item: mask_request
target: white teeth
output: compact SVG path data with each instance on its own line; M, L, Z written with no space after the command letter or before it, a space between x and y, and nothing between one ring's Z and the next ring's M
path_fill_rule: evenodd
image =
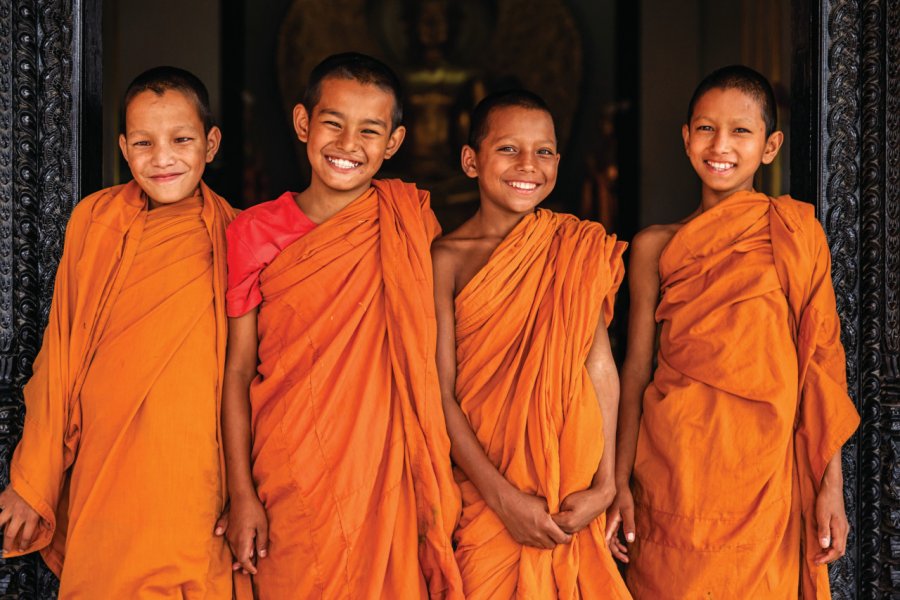
M332 164L336 166L341 169L350 169L358 167L361 163L354 162L349 160L337 158L327 157L327 160Z
M707 163L713 168L717 170L726 170L735 166L735 163L727 162L721 162L707 161Z
M514 187L514 188L526 191L530 191L536 189L537 184L528 182L511 181L513 182L508 182L510 186Z

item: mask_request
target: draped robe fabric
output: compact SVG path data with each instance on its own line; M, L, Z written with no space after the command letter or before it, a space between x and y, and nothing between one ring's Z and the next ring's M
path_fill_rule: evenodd
M857 427L859 418L846 390L845 360L830 273L830 253L811 206L785 197L774 199L754 192L740 192L682 226L662 252L659 264L662 297L655 317L662 325L657 370L645 394L633 480L637 533L626 578L635 598L798 598L830 598L826 568L812 563L820 547L816 536L815 500L827 463Z
M428 205L428 195L408 183L373 180L373 187L344 209L287 247L260 274L262 301L258 314L259 372L251 387L253 476L269 519L270 556L260 561L254 583L260 598L333 598L374 599L462 598L461 584L451 545L451 534L459 515L459 498L450 467L449 446L440 399L435 362L436 326L434 314L430 243L440 229Z
M11 464L11 486L38 512L49 527L42 525L29 551L40 549L47 564L61 579L60 598L231 598L230 555L223 538L212 535L215 523L224 505L225 491L219 424L220 396L227 328L224 307L225 276L224 229L234 211L202 183L199 195L148 211L141 189L133 182L91 194L76 207L68 224L64 251L56 278L50 317L33 375L25 389L26 413L24 433Z
M624 273L621 256L626 246L605 233L601 225L540 209L525 218L496 249L489 260L456 297L457 399L490 460L517 489L546 498L551 514L570 493L590 488L605 445L601 409L585 365L602 312L607 325L612 317L614 298ZM603 538L605 518L601 515L573 537L573 542L547 550L517 544L509 534L499 517L488 507L473 484L458 470L456 474L463 495L463 516L456 534L458 558L468 599L630 598Z

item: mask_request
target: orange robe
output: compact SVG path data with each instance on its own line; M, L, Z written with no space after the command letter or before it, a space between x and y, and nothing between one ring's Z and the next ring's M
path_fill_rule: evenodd
M827 463L858 426L859 418L846 392L845 361L830 274L830 253L812 206L783 197L776 200L757 193L742 191L681 227L663 251L659 263L662 296L656 318L662 325L657 371L646 391L633 478L637 534L626 577L635 598L783 598L830 598L826 567L813 565L812 558L819 548L814 519L815 498Z
M219 409L227 325L224 310L225 268L225 227L233 212L227 203L201 184L201 195L148 211L140 187L133 182L94 193L77 206L68 225L65 246L57 274L50 317L33 375L25 389L26 413L24 434L11 463L11 486L46 520L29 551L40 549L47 564L61 579L60 598L173 598L198 599L231 598L230 554L222 538L213 536L213 528L225 501L224 466L220 450Z
M259 372L251 387L253 476L269 519L270 555L259 563L254 583L260 599L311 598L391 599L462 598L461 583L449 539L459 513L459 499L450 468L449 450L435 366L436 330L433 302L430 244L439 229L424 192L398 181L373 181L373 187L346 208L287 247L260 274L262 298L258 316Z
M602 311L607 325L612 318L614 298L624 273L621 256L626 245L607 235L601 225L541 209L524 219L495 250L488 262L456 297L457 399L493 465L519 490L546 498L551 514L570 493L590 488L605 445L601 409L585 365ZM549 550L520 545L512 539L499 517L488 507L473 484L458 470L463 499L463 516L456 534L457 552L467 599L523 599L630 598L604 540L604 516L599 516L568 543Z

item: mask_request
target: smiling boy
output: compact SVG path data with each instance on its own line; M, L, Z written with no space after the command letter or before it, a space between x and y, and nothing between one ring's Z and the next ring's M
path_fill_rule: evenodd
M59 598L232 598L229 548L212 531L225 499L218 421L227 326L225 314L225 230L233 209L200 181L206 165L217 153L221 133L212 123L206 89L196 77L180 69L162 66L139 75L126 91L120 148L135 179L131 183L99 191L81 201L72 213L55 285L49 321L32 376L25 389L26 416L23 436L11 463L10 486L0 494L0 525L4 525L4 556L39 550L47 564L60 578Z
M293 109L296 136L305 143L312 170L309 188L248 209L229 227L229 342L223 415L231 506L227 534L239 568L252 574L259 599L330 598L378 599L463 598L450 538L460 508L450 469L449 446L438 396L430 246L439 229L426 193L401 182L372 180L384 161L395 153L404 139L398 79L388 67L365 55L348 53L329 57L314 69L303 101Z
M776 126L774 93L766 78L745 66L731 66L712 73L696 88L683 130L685 151L703 186L698 210L679 223L648 228L635 237L629 273L631 301L627 356L623 368L616 475L618 495L609 512L611 546L615 556L629 563L626 582L635 598L830 598L826 564L843 555L848 532L843 500L840 448L860 422L846 391L845 362L830 275L830 253L812 206L786 197L772 198L753 190L753 179L761 164L772 163L784 139ZM658 366L650 379L658 322L659 328ZM621 524L627 544L613 538Z
M552 118L545 103L531 92L513 91L489 95L474 109L470 137L460 156L465 174L478 179L480 206L474 217L434 244L435 302L438 318L438 366L444 410L463 497L463 515L454 539L467 599L630 598L604 541L604 512L615 494L613 474L618 382L607 333L616 292L624 273L621 257L626 245L607 235L601 225L535 207L554 189L560 157Z

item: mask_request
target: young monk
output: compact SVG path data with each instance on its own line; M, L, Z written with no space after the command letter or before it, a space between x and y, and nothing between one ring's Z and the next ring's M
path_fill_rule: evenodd
M628 564L627 583L635 598L830 598L826 565L844 554L848 530L842 493L841 448L860 421L846 390L845 361L830 274L830 253L812 206L785 196L775 199L753 190L753 178L761 164L772 163L782 143L772 89L765 77L741 65L717 70L700 83L691 100L683 135L686 153L703 186L700 207L680 223L651 227L635 236L630 265L631 308L627 355L622 374L622 400L616 473L618 496L609 513L609 536L621 526L628 544L612 538L613 553ZM649 381L658 322L660 326L658 366Z
M218 421L227 332L224 304L226 278L225 227L233 215L231 207L200 180L219 147L221 132L213 126L206 88L192 73L162 66L141 74L129 85L124 98L124 127L118 142L134 178L130 183L102 190L85 198L72 213L57 274L49 322L25 392L26 414L23 436L11 461L10 485L0 494L4 557L37 550L60 579L59 598L232 598L229 548L212 531L226 498Z
M440 404L435 359L436 328L433 309L430 243L440 230L429 205L429 195L401 182L372 180L384 160L396 153L404 138L397 77L387 66L365 55L350 53L328 57L313 70L305 96L292 112L297 136L306 145L312 172L309 188L248 209L229 227L229 341L223 414L231 507L227 535L239 568L254 575L254 588L260 599L323 598L386 599L463 598L450 538L458 516L459 499L450 468L449 445Z
M607 335L615 295L624 273L621 256L626 245L607 235L601 225L535 207L555 188L559 156L552 117L544 101L528 91L511 91L488 96L474 109L469 140L460 157L467 176L478 179L480 206L474 217L434 244L435 302L438 319L438 365L444 411L463 499L463 515L455 536L465 592L468 599L630 598L604 540L604 512L614 497L614 445L618 397L618 378Z

